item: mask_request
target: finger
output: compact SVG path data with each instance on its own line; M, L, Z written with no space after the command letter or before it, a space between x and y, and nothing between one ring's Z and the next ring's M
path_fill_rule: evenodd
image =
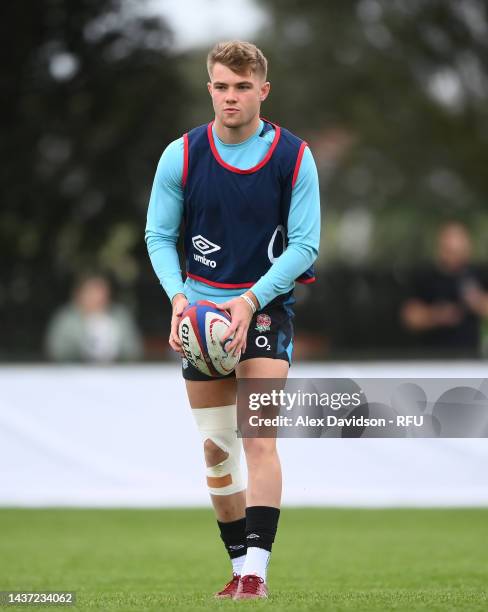
M182 346L181 342L180 342L179 338L172 337L172 341L175 347L176 347L175 350L180 353L182 353L184 352Z
M247 327L242 329L242 340L240 345L238 348L241 352L242 354L246 352L247 345L248 325Z
M236 332L238 326L238 322L233 322L228 328L222 337L222 341L224 342Z
M232 341L227 347L227 351L229 352L233 351L233 354L235 354L235 350L237 346L238 347L242 345L243 339L243 333L242 328L239 328L236 333L233 340Z
M227 344L225 345L225 349L228 353L232 352L236 345L236 343L238 340L238 334L236 333L231 340L227 341Z
M171 322L171 326L170 337L172 337L175 342L179 345L181 345L181 342L179 338L179 320L173 317Z
M181 345L181 341L178 336L172 333L170 337L170 339L177 347L181 348L182 344Z
M238 354L242 354L245 340L245 336L243 335L240 340L235 349L234 348L233 356L236 357L240 355Z
M169 343L172 349L176 352L181 353L183 352L182 348L175 343L173 338L170 335Z
M172 342L178 345L180 345L181 344L177 328L175 329L172 324L171 328L169 338Z
M247 328L243 328L242 331L242 335L241 340L237 348L242 354L245 350L247 343ZM237 354L237 350L235 353Z
M223 310L227 310L229 307L230 302L223 302L225 303L217 304L215 305L217 309Z

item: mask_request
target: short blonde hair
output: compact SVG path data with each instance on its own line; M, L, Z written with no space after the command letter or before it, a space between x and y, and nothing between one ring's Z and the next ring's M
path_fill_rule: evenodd
M248 42L234 40L234 41L221 42L217 43L209 53L207 59L207 70L211 79L213 67L216 63L220 63L229 68L238 74L246 73L246 69L262 77L266 81L267 71L267 60L261 50L253 44Z

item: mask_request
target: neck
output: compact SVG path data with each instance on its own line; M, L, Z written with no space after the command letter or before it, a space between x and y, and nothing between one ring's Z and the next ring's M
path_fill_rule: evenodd
M237 144L246 140L254 134L258 128L260 120L259 115L256 115L250 122L244 125L236 127L227 127L220 121L218 117L215 118L214 127L218 138L223 142L227 144Z

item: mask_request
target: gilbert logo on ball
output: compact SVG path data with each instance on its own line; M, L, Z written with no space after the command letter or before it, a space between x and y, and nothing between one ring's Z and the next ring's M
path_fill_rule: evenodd
M203 300L191 304L183 311L179 327L179 334L186 359L201 372L209 376L214 377L229 374L234 370L240 358L240 353L235 356L225 350L222 338L227 331L231 323L230 315L225 311L217 309L214 302ZM226 345L232 342L232 337L225 341Z

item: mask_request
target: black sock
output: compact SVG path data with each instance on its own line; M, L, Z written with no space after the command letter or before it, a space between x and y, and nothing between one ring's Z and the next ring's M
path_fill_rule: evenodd
M279 508L264 506L255 506L246 508L246 526L245 531L246 535L247 547L255 547L262 548L271 552L277 529L280 512Z
M223 541L230 558L233 559L246 554L247 547L246 546L246 537L245 533L246 523L246 518L244 517L235 521L227 522L223 522L217 521L220 530L221 538Z

